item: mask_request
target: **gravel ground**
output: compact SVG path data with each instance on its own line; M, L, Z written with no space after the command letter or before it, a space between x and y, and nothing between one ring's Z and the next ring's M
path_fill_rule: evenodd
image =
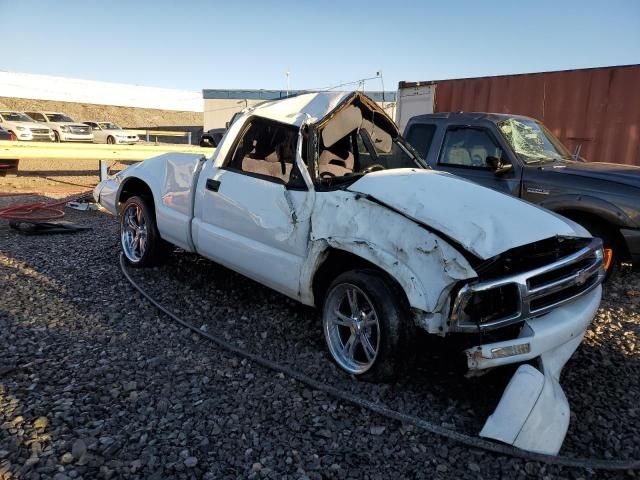
M216 348L161 315L130 287L118 268L117 221L105 213L68 211L66 219L94 229L73 235L24 237L0 223L0 332L0 439L0 479L189 478L612 478L637 477L637 472L611 473L544 465L473 450L340 402ZM462 432L476 434L503 391L511 371L505 368L479 378L465 379L454 358L441 343L420 339L417 366L394 385L377 385L356 381L339 372L327 358L318 313L195 255L177 252L160 268L134 272L134 277L185 320L264 356L295 367L327 383ZM583 344L566 367L562 382L572 409L571 425L561 453L568 456L628 459L640 458L639 402L640 275L626 270L617 282L607 287L603 304Z

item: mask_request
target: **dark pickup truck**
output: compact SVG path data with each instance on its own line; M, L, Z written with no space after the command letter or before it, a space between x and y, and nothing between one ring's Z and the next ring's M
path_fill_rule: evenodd
M413 117L408 123L403 135L432 168L449 172L485 186L532 202L565 216L582 225L594 235L603 238L605 249L605 266L609 278L622 262L632 262L636 268L640 265L640 167L610 163L590 162L574 159L558 139L541 123L531 118L505 114L459 112L430 114Z

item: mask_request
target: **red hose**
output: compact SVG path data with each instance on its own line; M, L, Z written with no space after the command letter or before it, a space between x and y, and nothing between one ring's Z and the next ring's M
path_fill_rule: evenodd
M72 197L56 202L37 202L12 205L4 208L0 208L0 219L11 220L36 221L47 221L62 218L65 214L63 210L58 207L68 202L73 201L85 196L90 191L86 191ZM0 197L25 196L39 195L34 193L0 193Z

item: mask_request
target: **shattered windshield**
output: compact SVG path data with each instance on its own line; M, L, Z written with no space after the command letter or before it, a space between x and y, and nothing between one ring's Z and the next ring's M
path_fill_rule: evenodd
M520 159L527 164L552 162L561 161L572 161L573 159L571 155L561 142L557 139L541 124L533 120L511 118L497 124L500 131Z

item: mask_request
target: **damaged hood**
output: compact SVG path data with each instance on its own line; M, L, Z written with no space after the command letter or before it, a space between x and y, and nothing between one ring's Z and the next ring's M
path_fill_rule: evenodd
M447 173L430 170L406 169L394 169L366 175L348 187L350 191L363 194L384 205L398 211L417 222L433 229L450 238L479 258L488 259L512 248L528 244L555 236L587 236L584 231L574 228L574 224L539 207Z

